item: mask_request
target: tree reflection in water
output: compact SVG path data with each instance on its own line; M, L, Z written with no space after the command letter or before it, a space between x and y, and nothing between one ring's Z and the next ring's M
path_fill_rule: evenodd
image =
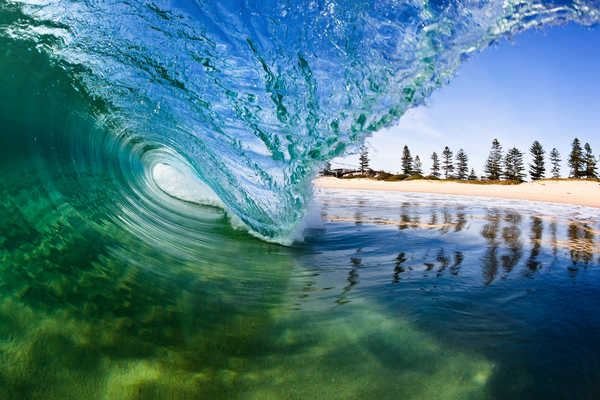
M556 259L558 254L558 250L557 231L557 223L555 219L554 218L550 224L551 238L553 239L551 240L553 253L554 258Z
M523 244L521 240L521 231L519 227L522 219L521 215L515 214L510 214L505 216L505 220L509 225L503 228L502 232L502 236L506 246L507 252L501 256L501 261L504 274L503 278L507 278L522 257L522 252Z
M452 227L453 222L452 213L448 208L444 208L443 213L443 219L442 226L440 229L440 233L444 234L449 232L451 227Z
M484 285L488 285L493 281L494 281L498 273L499 265L498 255L500 246L500 242L498 239L500 228L500 214L495 210L488 213L487 218L489 222L485 224L481 232L481 236L487 241L487 247L484 255L482 259L482 265L484 281Z
M464 208L459 208L459 210L457 214L457 222L455 226L455 232L459 232L466 228L467 220L466 216L464 212Z
M581 224L573 222L569 224L567 232L570 242L570 254L573 265L568 267L571 276L575 277L579 271L580 268L585 268L593 262L594 250L595 245L594 240L594 233L593 229L589 227L587 223Z
M395 261L395 265L392 283L398 283L402 278L399 277L399 274L405 272L406 270L403 264L408 260L406 256L406 253L402 252L400 253L399 253ZM412 271L412 269L409 265L408 269Z
M531 245L531 252L526 264L526 267L523 274L525 277L532 278L537 271L542 268L542 263L538 260L542 247L541 241L543 236L543 221L541 218L533 216L531 223L531 233L530 237Z
M457 233L470 229L469 220L485 220L479 235L486 241L485 250L479 259L483 277L483 284L488 285L496 280L502 271L501 279L508 279L519 266L523 258L525 243L522 230L529 221L529 256L521 268L521 276L531 278L543 268L542 256L544 244L549 242L555 262L558 256L558 250L561 245L568 247L574 265L568 267L571 275L577 271L581 265L590 265L593 261L595 246L594 230L586 224L574 222L568 224L568 242L558 240L558 223L554 218L547 221L550 240L544 240L545 219L538 216L525 217L519 214L495 209L488 210L483 219L468 215L465 207L450 208L445 206L441 212L435 207L429 207L428 223L418 226L419 217L409 212L420 212L418 204L404 203L399 224L402 231L409 226L426 228L430 230L436 230L441 234ZM424 257L424 277L428 277L428 272L437 271L435 276L440 277L447 271L452 275L458 275L466 254L459 249L454 250L454 260L445 246L434 249L428 249ZM399 281L399 274L413 270L403 265L407 260L406 252L401 252L396 260L392 280L395 283ZM435 254L434 260L430 259L429 250L433 250Z
M398 225L398 230L404 230L410 227L414 228L418 228L420 225L420 215L414 211L411 216L411 210L415 205L409 202L404 202L401 206L400 217L400 221Z
M349 303L351 301L347 298L348 293L352 290L353 287L359 283L359 278L358 269L362 267L362 258L355 256L361 253L362 249L360 248L356 250L356 255L350 258L351 268L349 272L346 280L347 284L343 289L337 300L334 302L337 304L336 307Z
M357 226L361 226L363 223L363 216L362 209L365 205L365 201L364 200L360 200L358 203L359 206L356 211L354 217L356 227Z
M430 225L430 229L436 229L438 223L437 214L435 211L435 209L432 209L429 225Z
M578 222L555 216L536 215L537 211L519 212L498 206L490 207L485 204L473 207L464 204L442 203L425 199L408 201L399 194L386 194L374 199L361 194L357 199L341 203L339 197L333 196L323 215L332 222L353 222L361 233L352 244L347 237L344 242L344 257L337 256L331 262L340 264L334 268L349 269L337 286L340 292L337 298L338 304L345 304L350 291L355 290L359 284L359 269L364 269L360 274L360 283L366 283L373 275L385 273L384 282L396 284L403 280L436 279L457 279L462 275L478 278L481 285L488 286L499 279L532 279L545 269L549 272L568 270L568 276L575 277L582 268L587 268L595 263L599 264L598 228L593 218L588 218L588 222ZM329 219L327 214L332 208L336 215ZM386 266L385 271L376 266ZM567 207L564 214L569 216Z
M463 252L459 251L455 251L454 260L454 264L450 267L450 271L451 275L458 275L459 271L460 271L460 267L465 258Z

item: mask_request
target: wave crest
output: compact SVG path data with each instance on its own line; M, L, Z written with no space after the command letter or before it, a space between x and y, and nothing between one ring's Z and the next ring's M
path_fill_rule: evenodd
M47 0L43 1L13 1L4 6L3 15L19 15L0 24L2 35L36 43L36 47L58 61L90 95L109 105L101 120L112 129L116 142L139 143L142 149L162 148L165 154L177 154L218 196L223 203L255 231L273 240L286 240L308 207L313 174L323 161L352 150L372 132L395 121L409 108L424 102L434 89L449 81L461 63L502 36L512 36L525 29L572 20L588 26L598 22L598 2L588 1L535 2L475 1L394 1L372 2L338 1L293 2L276 0L257 2L219 2L155 1L151 3L125 2Z

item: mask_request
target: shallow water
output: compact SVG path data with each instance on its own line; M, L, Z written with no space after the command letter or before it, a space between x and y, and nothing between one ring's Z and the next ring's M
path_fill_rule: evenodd
M0 397L10 399L120 398L129 399L234 398L460 398L483 399L594 398L599 392L597 358L600 348L598 315L600 251L597 209L553 204L503 200L501 205L480 198L388 192L320 190L305 241L290 248L264 242L243 231L233 229L222 209L170 199L182 215L191 214L206 234L153 248L126 232L108 232L65 204L44 213L44 226L54 230L44 233L25 209L43 208L43 201L25 206L17 197L3 199L4 229L13 233L3 241L0 310Z

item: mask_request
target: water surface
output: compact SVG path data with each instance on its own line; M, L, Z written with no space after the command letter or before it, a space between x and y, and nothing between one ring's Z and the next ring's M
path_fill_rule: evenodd
M104 230L68 208L47 215L45 223L55 231L44 234L18 215L15 199L4 200L3 207L13 206L4 223L11 224L14 240L4 239L2 260L0 355L3 398L290 398L523 398L594 398L598 391L597 355L600 343L597 313L600 254L597 209L560 205L503 200L492 206L482 198L388 192L321 190L314 207L315 218L303 243L290 247L267 243L241 230L233 229L222 209L173 200L182 216L188 214L209 234L187 237L176 246L149 246L132 235L120 234L118 242L96 232Z

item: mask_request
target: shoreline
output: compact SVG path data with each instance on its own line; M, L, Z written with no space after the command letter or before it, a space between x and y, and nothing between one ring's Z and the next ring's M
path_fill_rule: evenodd
M523 183L519 185L478 185L439 180L441 181L420 180L393 182L377 181L366 179L340 179L332 177L320 177L312 181L315 187L320 188L363 190L394 191L408 192L490 197L510 199L549 202L600 208L600 183L587 181L559 181L545 180Z

